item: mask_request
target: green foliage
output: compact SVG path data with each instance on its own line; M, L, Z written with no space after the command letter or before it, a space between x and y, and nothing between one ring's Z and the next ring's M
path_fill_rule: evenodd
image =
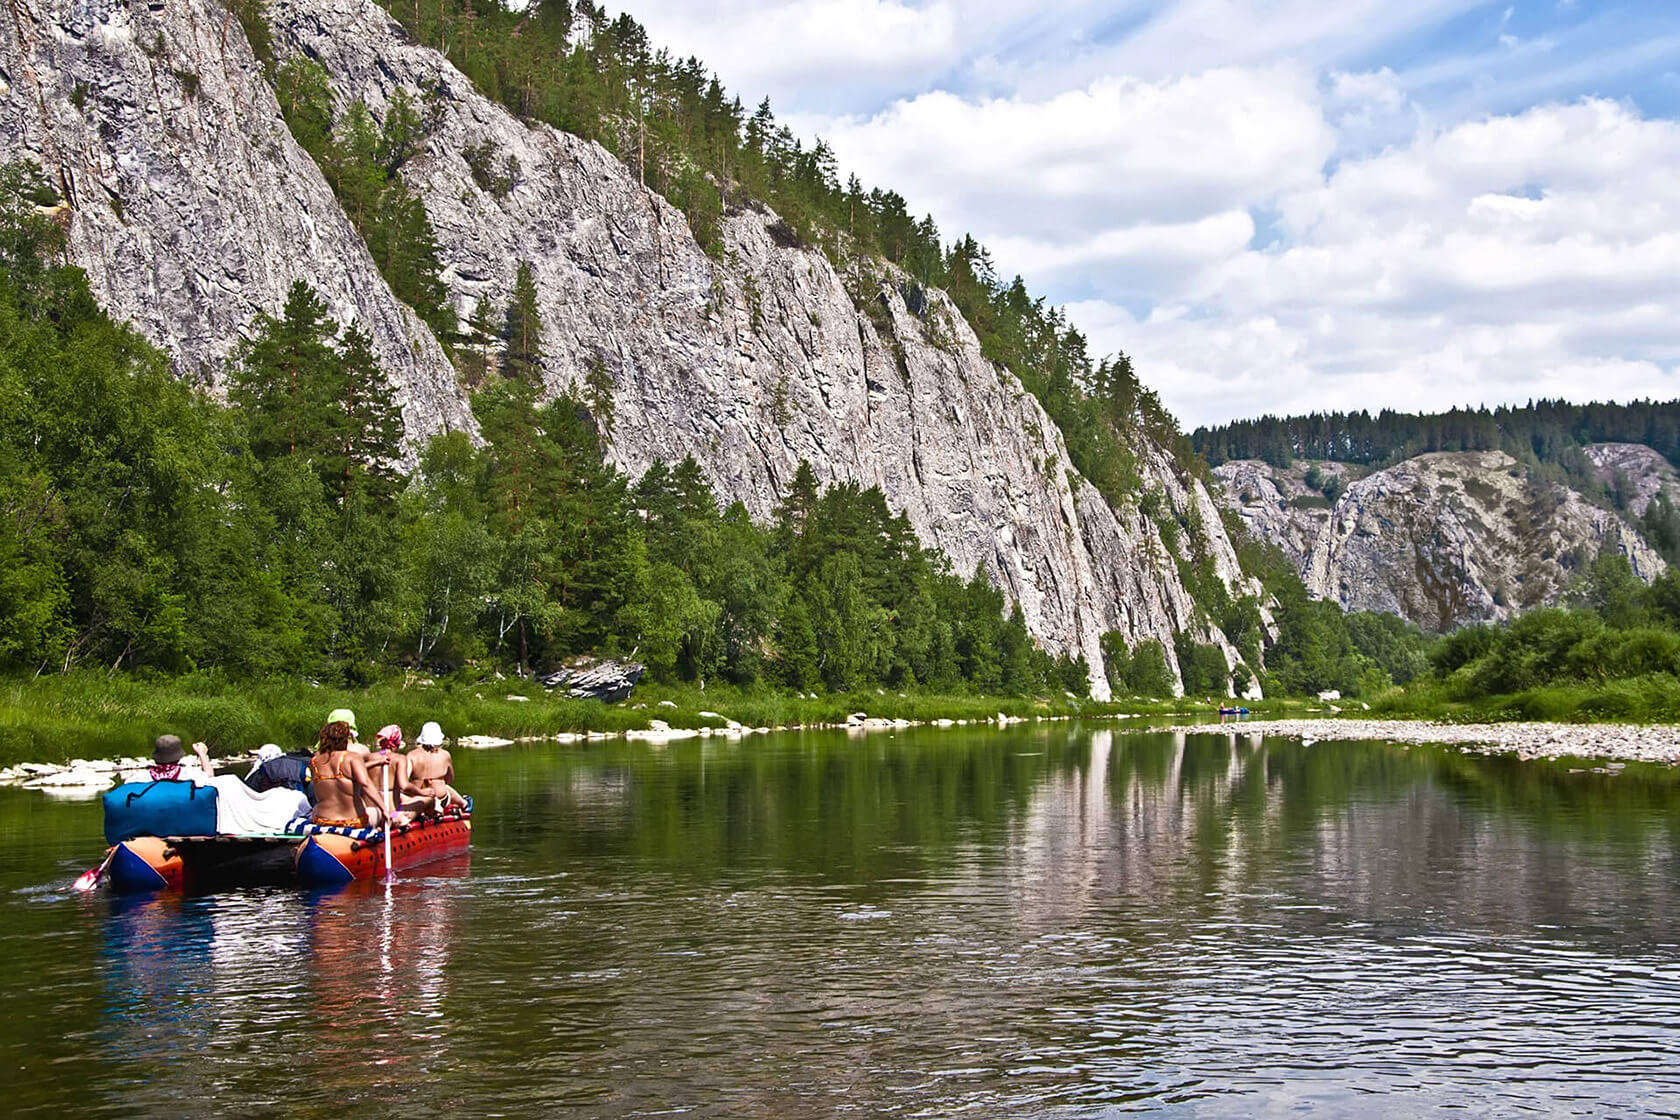
M1194 642L1186 631L1177 636L1176 651L1186 696L1197 695L1226 696L1229 692L1232 674L1224 653L1218 646Z
M442 278L436 238L422 199L408 191L399 171L426 141L426 119L401 88L390 98L383 123L376 123L364 101L352 102L337 122L333 119L331 90L327 72L314 61L294 57L276 72L275 88L282 112L295 139L316 161L392 291L424 320L437 338L447 346L455 341L458 322Z
M1191 437L1196 449L1216 465L1231 459L1261 459L1283 468L1296 458L1383 465L1431 451L1504 450L1520 461L1561 463L1571 476L1593 477L1579 447L1592 442L1630 442L1648 445L1672 461L1680 461L1680 401L1577 404L1561 400L1539 400L1520 406L1451 410L1443 413L1415 414L1384 410L1374 416L1365 411L1239 420L1220 427L1198 429Z
M541 338L543 330L533 272L529 262L521 261L517 268L514 286L507 306L501 333L501 372L504 377L535 385L540 384L543 354Z
M501 158L499 150L493 141L487 139L464 147L461 154L477 187L499 198L505 197L512 189L518 177L519 167L517 159L510 154Z
M271 29L268 23L265 0L223 0L224 4L239 22L255 57L267 70L272 68L274 61Z
M1110 630L1101 636L1100 644L1111 689L1118 696L1169 697L1175 692L1175 682L1163 645L1156 639L1144 639L1129 649L1122 633Z
M0 171L0 395L0 632L0 666L38 670L92 663L116 667L146 663L179 670L202 660L244 657L216 627L234 614L230 604L250 602L269 578L257 564L262 544L241 514L241 478L226 449L238 441L228 418L171 377L164 356L99 312L80 270L48 263L59 242L57 228L32 212L41 187L37 174L14 165ZM189 609L202 601L218 608L202 613Z
M525 670L588 652L645 656L658 679L748 687L769 679L803 690L912 689L1028 696L1087 693L1088 669L1081 657L1051 657L1030 639L1023 616L982 574L959 578L873 487L818 485L807 463L795 471L773 524L756 526L739 503L723 510L697 462L657 463L635 485L604 459L601 440L612 413L604 364L584 380L586 394L537 403L534 285L525 265L511 299L502 357L512 376L489 379L474 399L486 446L453 432L434 438L407 483L397 471L402 427L391 389L361 331L334 323L318 294L300 282L236 356L228 410L173 379L162 354L100 313L79 270L49 264L62 236L33 200L51 196L29 168L0 168L0 670L60 673L89 665L179 674L205 669L237 678L300 673L355 686L403 664L458 665L475 659ZM250 720L204 709L191 720L254 735ZM380 139L353 114L338 134L377 152Z
M312 466L335 503L342 505L359 481L377 498L388 498L401 482L395 464L404 430L386 377L372 354L369 336L351 327L340 334L327 315L327 307L304 281L293 284L280 317L259 316L254 338L245 346L231 380L230 399L241 408L252 453L265 462L282 455L297 455Z

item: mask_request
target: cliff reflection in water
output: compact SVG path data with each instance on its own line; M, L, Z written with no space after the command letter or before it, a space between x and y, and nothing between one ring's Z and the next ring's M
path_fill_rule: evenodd
M1401 748L1379 743L1323 743L1311 747L1237 730L1225 735L1095 733L1086 762L1058 768L1036 793L1014 852L1023 915L1047 929L1129 901L1185 925L1250 916L1261 910L1292 925L1357 921L1404 929L1446 911L1476 928L1515 931L1560 926L1645 939L1673 935L1676 915L1665 905L1645 906L1652 876L1673 873L1680 828L1671 808L1679 784L1670 770L1644 767L1620 777L1572 773L1565 765L1466 755L1452 748ZM1313 900L1310 909L1280 909L1288 895Z

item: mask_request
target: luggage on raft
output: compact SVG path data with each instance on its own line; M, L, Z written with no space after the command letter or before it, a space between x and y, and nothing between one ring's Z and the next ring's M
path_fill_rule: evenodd
M141 836L158 837L216 834L217 828L217 790L212 786L196 786L188 780L125 783L103 794L104 830L107 843L112 845Z

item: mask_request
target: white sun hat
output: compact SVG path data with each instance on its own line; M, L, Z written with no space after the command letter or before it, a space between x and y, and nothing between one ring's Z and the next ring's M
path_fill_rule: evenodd
M445 740L441 727L437 722L426 722L421 729L417 738L417 743L422 746L441 746Z
M257 750L255 759L247 777L253 776L262 765L268 761L281 757L283 750L276 744L268 743L263 745Z

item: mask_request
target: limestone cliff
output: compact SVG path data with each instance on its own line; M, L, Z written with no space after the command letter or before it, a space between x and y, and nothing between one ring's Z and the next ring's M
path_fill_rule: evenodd
M371 335L376 353L395 385L411 433L472 427L472 416L442 348L419 319L392 295L312 160L292 139L237 19L208 2L124 3L119 0L8 0L0 10L0 160L29 158L38 163L69 205L68 248L104 306L170 352L181 374L222 389L227 358L259 313L278 313L289 285L301 278L315 286L340 321L357 323Z
M1623 519L1557 484L1538 480L1503 452L1443 452L1418 456L1351 482L1332 508L1300 484L1300 467L1284 473L1256 461L1234 461L1217 467L1227 500L1254 534L1279 546L1296 562L1311 595L1336 601L1346 609L1392 612L1430 629L1444 630L1472 622L1504 619L1520 611L1561 601L1584 565L1606 547L1627 556L1636 574L1648 581L1664 570L1664 562Z
M317 60L328 72L339 107L361 99L380 120L399 87L427 105L426 147L403 168L406 183L424 199L436 230L450 296L464 318L482 294L505 298L519 260L532 264L544 323L544 384L557 393L600 364L612 380L611 457L630 473L692 453L722 495L765 517L802 459L824 480L872 484L964 573L981 566L1023 611L1029 628L1052 651L1085 654L1098 695L1106 695L1098 637L1107 629L1165 644L1183 629L1236 653L1198 614L1157 527L1132 503L1116 509L1073 469L1059 430L1016 379L984 358L972 330L943 293L918 293L880 264L840 276L822 253L790 244L774 214L750 209L727 218L721 255L707 256L678 213L603 147L508 114L433 51L413 43L372 0L270 0L276 50ZM0 33L5 89L0 159L29 154L65 185L72 201L71 250L110 309L174 352L184 372L215 378L230 348L260 312L276 311L287 283L304 275L330 295L340 316L367 324L403 390L410 437L471 422L466 400L439 345L389 291L307 155L293 142L237 24L212 0L127 5L117 0L9 0L18 17ZM1230 588L1249 594L1209 493L1156 446L1139 448L1146 489L1159 490L1171 512L1207 526L1201 553ZM518 169L505 193L480 189L464 153L485 146Z

